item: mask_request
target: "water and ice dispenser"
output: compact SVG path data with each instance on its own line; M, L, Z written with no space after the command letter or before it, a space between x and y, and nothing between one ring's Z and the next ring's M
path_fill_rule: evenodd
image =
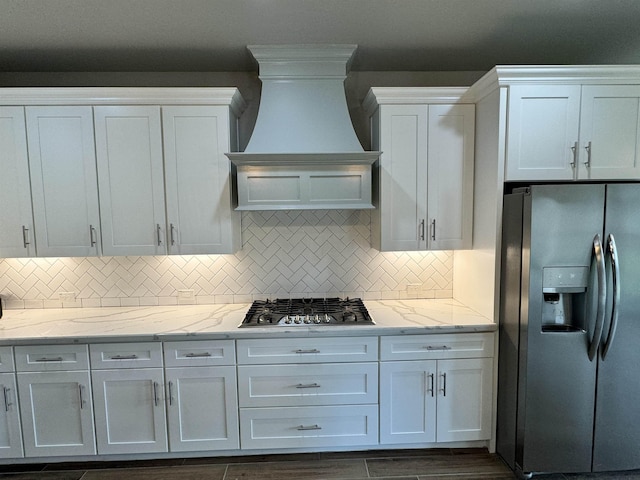
M582 332L586 330L586 295L589 278L589 266L565 266L561 267L543 267L543 279L542 332Z

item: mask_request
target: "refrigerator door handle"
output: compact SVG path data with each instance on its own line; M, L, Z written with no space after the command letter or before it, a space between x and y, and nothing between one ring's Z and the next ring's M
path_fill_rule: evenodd
M613 235L609 234L607 241L607 249L611 259L612 277L612 284L613 294L611 319L608 333L602 350L601 357L604 360L615 336L618 320L618 308L620 300L620 274L616 243Z
M598 286L597 303L597 310L593 336L589 346L588 355L590 362L596 357L601 340L604 325L604 321L606 301L606 281L605 262L600 234L596 234L593 240L593 252L595 256L597 271L597 282Z

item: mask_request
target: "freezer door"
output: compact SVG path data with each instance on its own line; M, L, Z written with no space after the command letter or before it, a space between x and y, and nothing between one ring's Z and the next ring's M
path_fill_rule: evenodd
M605 185L572 184L532 186L530 200L525 199L523 231L523 257L520 356L518 399L518 440L516 459L523 472L586 472L591 470L592 441L597 360L589 361L588 350L592 338L596 313L595 301L598 295L593 243L594 237L603 235ZM565 329L562 324L563 315L567 324Z
M604 359L600 356L598 371L593 466L594 471L640 469L640 267L640 184L613 184L607 186L607 201L605 231L607 238L610 233L615 239L619 263L620 285L620 297L616 333ZM604 342L608 341L609 322L605 326ZM607 296L612 299L613 291ZM609 285L613 283L610 277Z

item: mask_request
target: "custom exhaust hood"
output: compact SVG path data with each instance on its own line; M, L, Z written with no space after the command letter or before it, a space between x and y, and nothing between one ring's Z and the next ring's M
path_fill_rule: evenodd
M274 46L247 46L259 65L262 90L257 119L252 135L244 152L226 154L237 169L238 210L327 209L357 209L372 208L372 166L381 152L364 151L356 135L349 115L343 83L357 45L278 45Z

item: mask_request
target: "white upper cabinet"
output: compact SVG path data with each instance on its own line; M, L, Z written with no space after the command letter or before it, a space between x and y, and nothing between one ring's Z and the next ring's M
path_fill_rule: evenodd
M26 107L27 132L35 230L38 256L94 256L100 254L100 227L92 108L85 106L45 106L41 107Z
M409 89L373 88L364 102L370 113L372 125L372 148L382 151L378 165L377 208L372 215L372 242L374 247L382 251L394 251L462 249L471 247L472 233L474 139L475 105L454 103L462 94L465 89Z
M508 101L500 106L506 117L504 131L506 150L505 181L640 180L640 66L621 66L496 67L470 89L471 94L481 99L489 88L503 87L508 93Z
M232 132L233 127L228 106L164 106L162 110L165 162L168 244L169 254L201 254L232 253L240 249L240 214L233 211L232 205L230 160L224 154L235 149Z
M640 179L640 85L625 86L611 85L609 86L583 86L582 91L580 141L580 163L578 169L578 179Z
M580 104L580 85L516 85L509 88L509 100L507 146L507 160L506 179L515 181L520 180L573 180L577 157Z
M2 213L2 228L0 228L0 258L7 257L24 257L35 256L35 246L32 213L31 192L27 151L25 119L23 107L0 107L0 172L0 202Z
M156 106L96 106L94 110L102 235L102 249L104 255L157 255L166 253L163 164L160 109Z

